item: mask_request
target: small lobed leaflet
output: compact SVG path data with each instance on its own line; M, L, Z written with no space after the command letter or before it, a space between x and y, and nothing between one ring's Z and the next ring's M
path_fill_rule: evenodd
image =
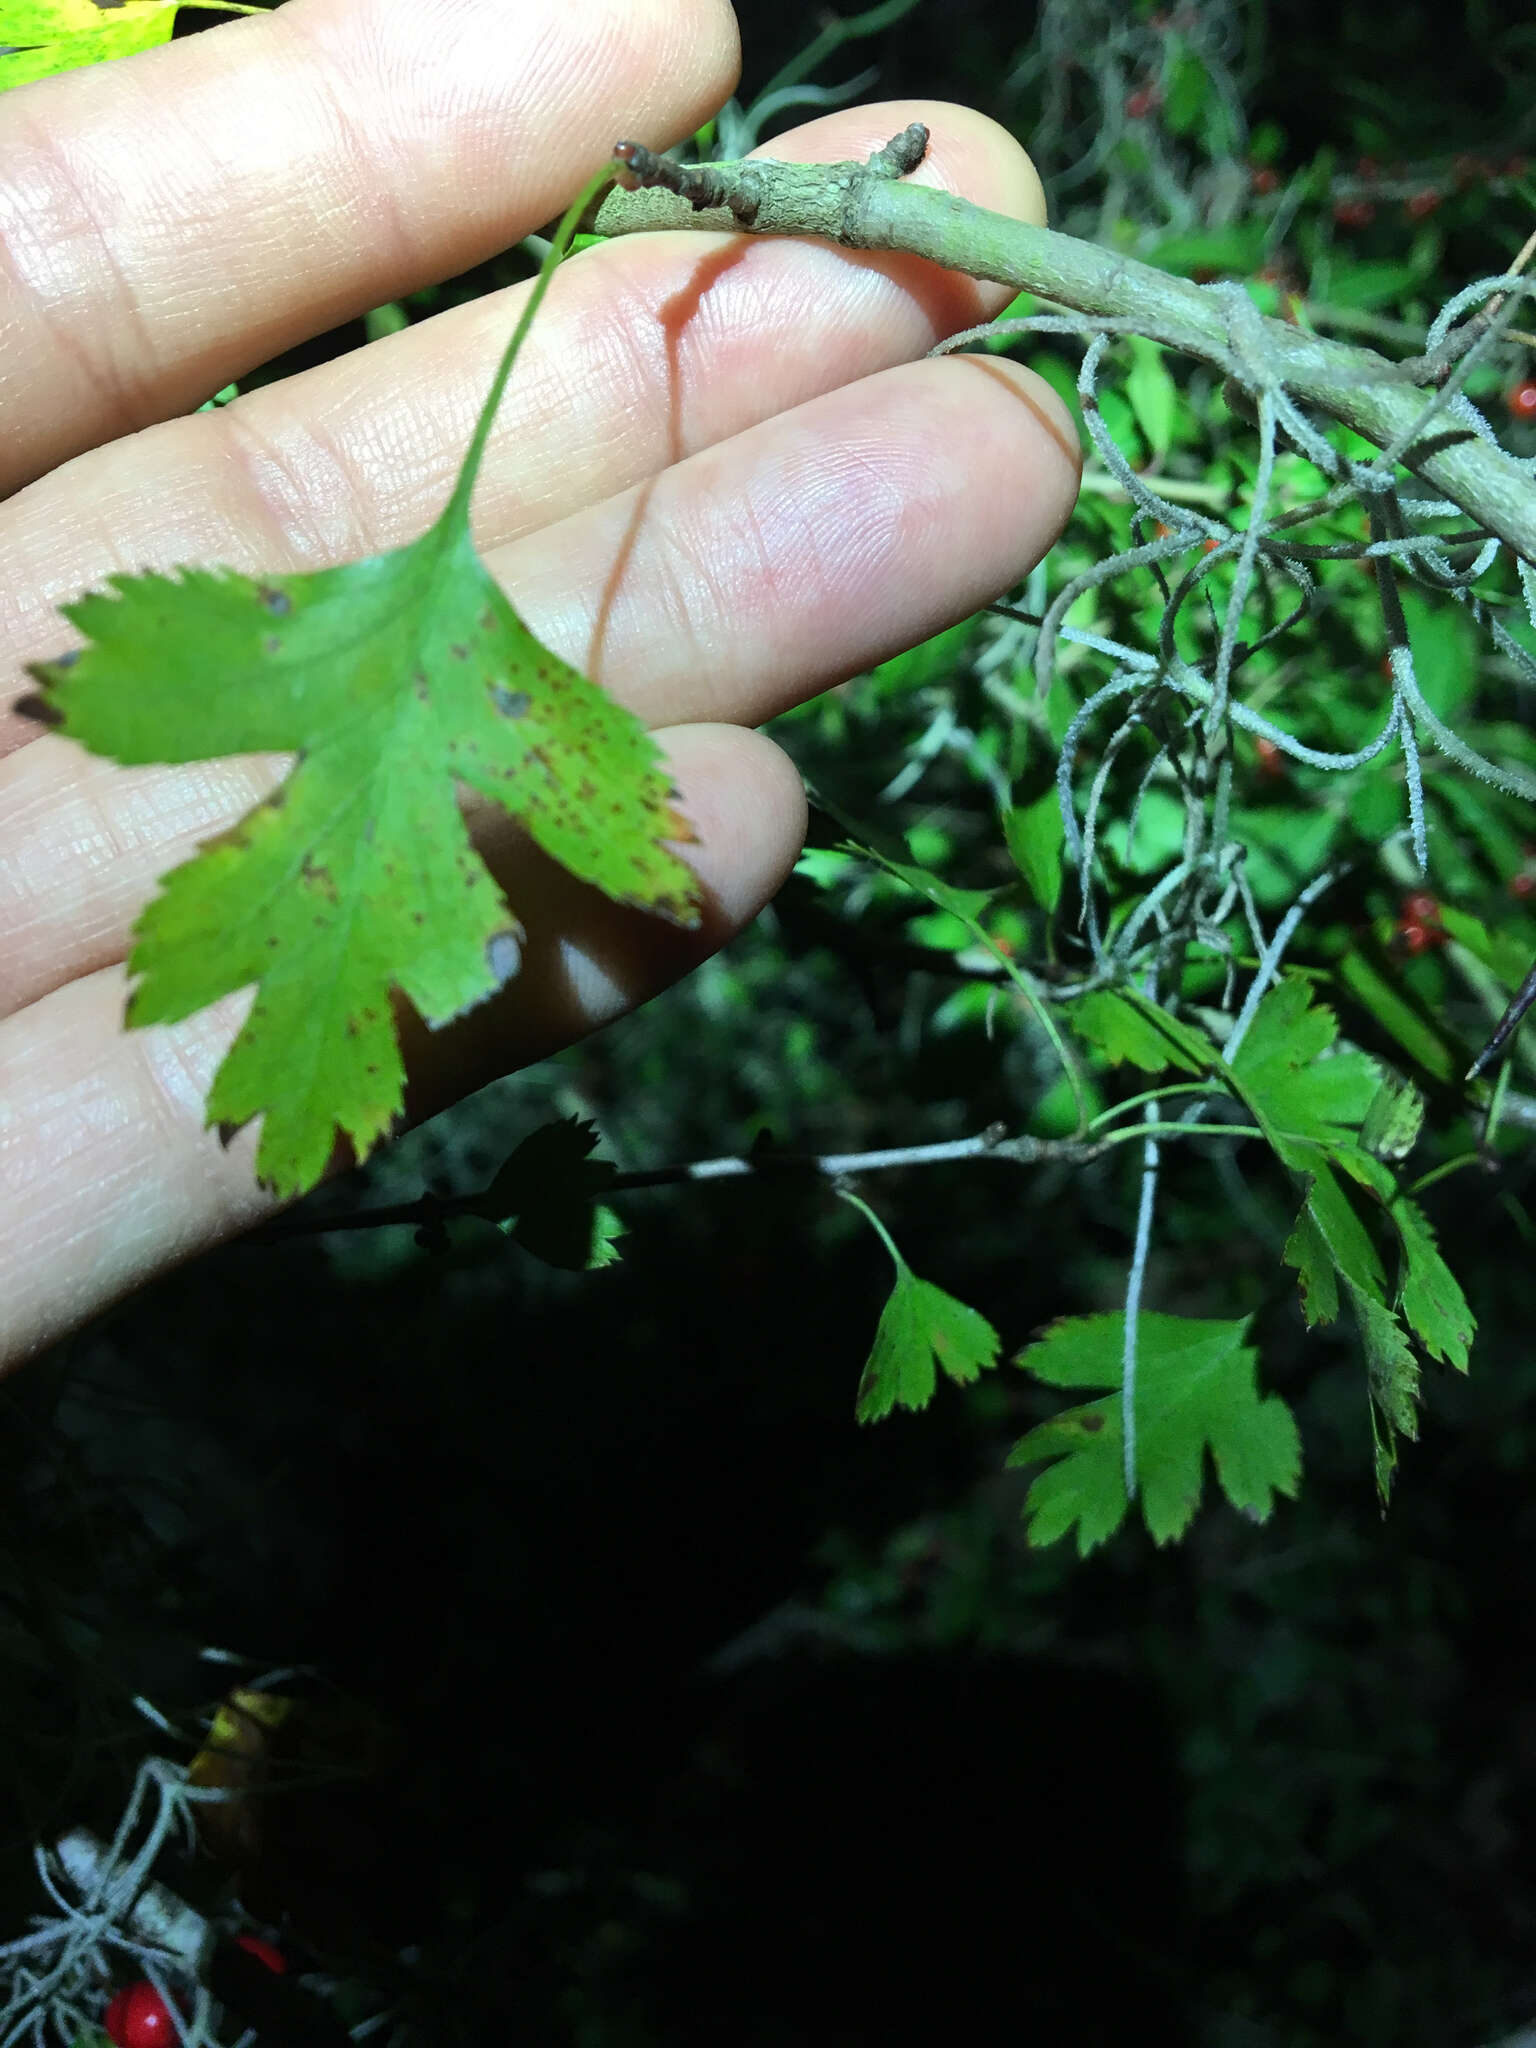
M118 764L183 763L225 754L284 751L298 758L279 789L167 878L135 926L129 1024L174 1023L233 991L255 987L251 1011L209 1088L206 1122L231 1130L261 1115L257 1177L281 1197L302 1194L322 1177L340 1134L361 1160L403 1109L405 1074L392 1009L396 991L434 1028L446 1024L505 984L521 953L522 927L473 846L458 800L462 786L518 818L542 850L611 898L692 926L699 921L697 881L670 843L692 840L661 755L640 720L535 638L472 548L467 515L474 477L517 350L584 205L610 174L604 172L569 210L499 369L451 500L434 527L406 547L334 569L256 579L222 567L120 576L61 610L87 639L81 651L30 667L42 693L21 707Z
M915 1411L928 1405L936 1389L938 1368L957 1384L968 1385L997 1363L1001 1345L996 1330L979 1312L913 1273L882 1222L866 1202L849 1188L842 1188L840 1197L863 1215L880 1238L892 1260L896 1276L858 1387L855 1418L863 1424L887 1417L896 1405Z

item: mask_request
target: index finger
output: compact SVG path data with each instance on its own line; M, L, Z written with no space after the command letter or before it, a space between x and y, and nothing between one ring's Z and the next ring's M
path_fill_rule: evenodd
M674 141L694 130L732 91L740 53L727 0L341 0L293 0L277 14L246 18L152 51L0 95L0 402L0 495L88 448L183 411L295 344L387 300L474 266L548 220L601 162L615 135L633 128Z

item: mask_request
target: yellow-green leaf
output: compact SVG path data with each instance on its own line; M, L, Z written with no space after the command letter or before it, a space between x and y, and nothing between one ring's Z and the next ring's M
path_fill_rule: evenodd
M179 0L117 0L100 5L97 0L0 0L0 46L10 46L0 57L0 92L37 79L126 55L164 43L171 37Z

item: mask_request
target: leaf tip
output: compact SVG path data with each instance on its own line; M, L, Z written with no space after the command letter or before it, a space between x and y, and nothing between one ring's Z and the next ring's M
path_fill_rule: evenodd
M45 727L56 728L64 724L64 714L61 708L48 697L39 692L30 692L13 701L13 707L17 714Z

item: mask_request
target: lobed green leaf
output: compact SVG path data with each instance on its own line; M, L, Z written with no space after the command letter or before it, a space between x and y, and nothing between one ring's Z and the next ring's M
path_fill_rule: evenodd
M1213 1459L1219 1484L1233 1505L1259 1521L1269 1518L1276 1493L1294 1497L1299 1485L1300 1444L1291 1410L1277 1395L1259 1395L1255 1379L1256 1353L1244 1343L1249 1323L1199 1320L1149 1313L1138 1318L1136 1411L1142 1516L1156 1543L1167 1543L1184 1533L1200 1502L1207 1451ZM1046 1461L1048 1467L1032 1484L1024 1506L1031 1544L1041 1548L1076 1528L1079 1554L1085 1555L1120 1527L1127 1509L1119 1395L1113 1394L1060 1414L1026 1434L1008 1457L1010 1467ZM1058 1321L1017 1361L1047 1385L1119 1388L1125 1331L1123 1312Z

